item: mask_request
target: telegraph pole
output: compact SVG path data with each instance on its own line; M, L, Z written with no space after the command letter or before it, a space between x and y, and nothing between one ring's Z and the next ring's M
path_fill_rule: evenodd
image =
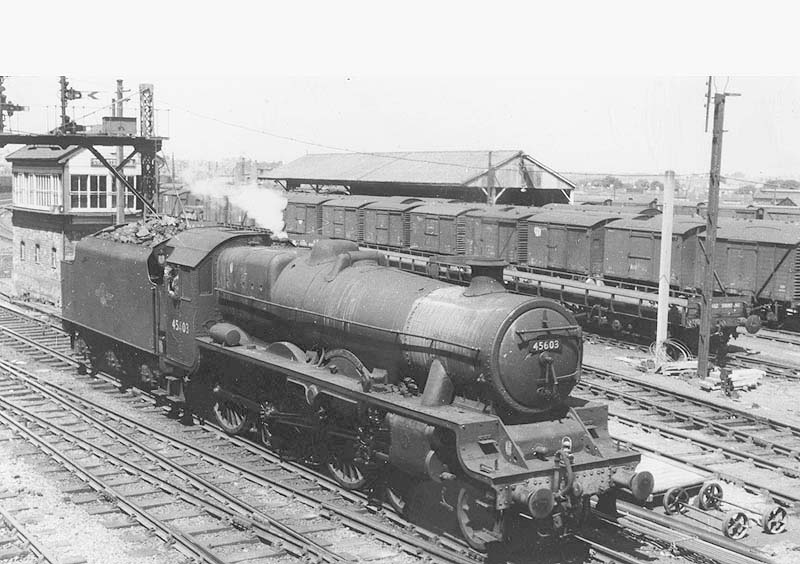
M671 271L671 258L672 244L674 197L675 173L669 169L665 174L665 180L663 193L662 230L661 235L659 281L656 337L657 351L662 350L668 334L668 325L669 303Z
M117 199L116 216L116 224L121 224L125 222L125 186L115 178L113 180L113 188L116 194ZM116 100L114 116L118 117L123 117L123 81L117 78ZM120 168L123 158L123 146L117 146L117 154L115 167L119 170L120 174L124 171Z
M4 108L6 101L6 96L2 93L5 91L5 87L3 86L4 80L4 76L0 76L0 133L4 132Z
M720 181L724 115L726 97L739 95L727 93L715 93L713 98L714 108L711 161L707 210L707 222L703 285L702 290L703 306L701 312L701 321L699 333L698 354L698 374L699 378L705 378L708 374L712 305L714 286L715 251L719 204L719 185ZM708 105L711 102L709 86Z
M489 151L488 156L488 167L486 179L487 189L487 197L489 205L494 206L495 204L495 190L494 175L492 165L492 151Z

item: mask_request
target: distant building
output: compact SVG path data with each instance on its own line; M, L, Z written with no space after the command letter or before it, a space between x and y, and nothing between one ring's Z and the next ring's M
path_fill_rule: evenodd
M272 184L273 182L269 177L268 173L282 165L282 161L275 161L273 162L256 162L256 177L258 185L268 184Z
M333 186L344 186L352 195L432 197L501 204L541 206L550 203L568 203L576 184L519 149L491 151L460 151L309 154L267 173L266 178L275 181L289 191L306 185L317 191Z
M764 188L756 191L753 196L753 205L757 206L764 205L796 206L800 205L800 190Z
M12 164L12 214L13 240L12 285L17 296L55 304L60 303L61 260L73 259L75 243L84 236L115 223L117 201L112 175L88 150L78 147L26 146L6 156L6 160ZM133 158L124 168L125 179L137 189L140 183L140 161ZM126 191L125 200L126 220L132 220L141 213L141 204L130 191ZM104 157L113 165L116 161L116 147L100 148Z

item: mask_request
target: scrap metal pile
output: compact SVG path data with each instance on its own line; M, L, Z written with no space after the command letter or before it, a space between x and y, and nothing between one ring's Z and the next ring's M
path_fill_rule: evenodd
M119 242L154 247L176 235L187 228L186 222L171 216L150 216L128 224L108 227L94 236Z

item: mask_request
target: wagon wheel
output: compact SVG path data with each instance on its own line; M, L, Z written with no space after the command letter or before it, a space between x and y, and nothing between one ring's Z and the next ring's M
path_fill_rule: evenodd
M665 511L669 516L677 513L685 513L687 510L686 506L689 501L689 496L687 491L682 488L677 487L669 489L664 495L662 502Z
M698 496L698 506L703 510L718 509L723 496L723 492L721 486L715 482L711 482L701 487Z
M336 482L346 489L355 490L362 488L366 485L367 479L361 465L355 461L355 456L352 443L348 441L338 445L334 445L330 450L327 457L326 466L329 472Z
M239 434L246 430L249 423L248 412L246 408L238 402L234 400L228 400L218 399L213 406L213 412L218 423L224 432L232 435Z
M764 531L769 534L777 534L786 531L788 515L785 509L777 505L766 509L762 514L762 527Z
M489 543L498 541L503 538L504 530L504 522L502 516L492 507L488 507L475 497L472 490L463 486L459 492L456 508L456 516L460 530L464 538L473 549L482 552L486 552Z
M747 533L749 525L749 520L746 514L740 511L731 511L726 514L721 524L721 528L724 535L729 538L736 540L743 538Z

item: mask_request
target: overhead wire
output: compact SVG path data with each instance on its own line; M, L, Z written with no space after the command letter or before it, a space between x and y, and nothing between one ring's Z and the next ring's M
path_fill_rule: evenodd
M292 136L276 133L268 130L226 120L196 112L167 102L166 105L173 109L201 118L244 130L269 136L275 138L289 141L301 144L345 153L388 158L405 161L453 167L478 171L486 171L488 167L433 160L402 156L397 154L405 151L386 153L364 151L307 140ZM563 175L560 171L558 174Z

